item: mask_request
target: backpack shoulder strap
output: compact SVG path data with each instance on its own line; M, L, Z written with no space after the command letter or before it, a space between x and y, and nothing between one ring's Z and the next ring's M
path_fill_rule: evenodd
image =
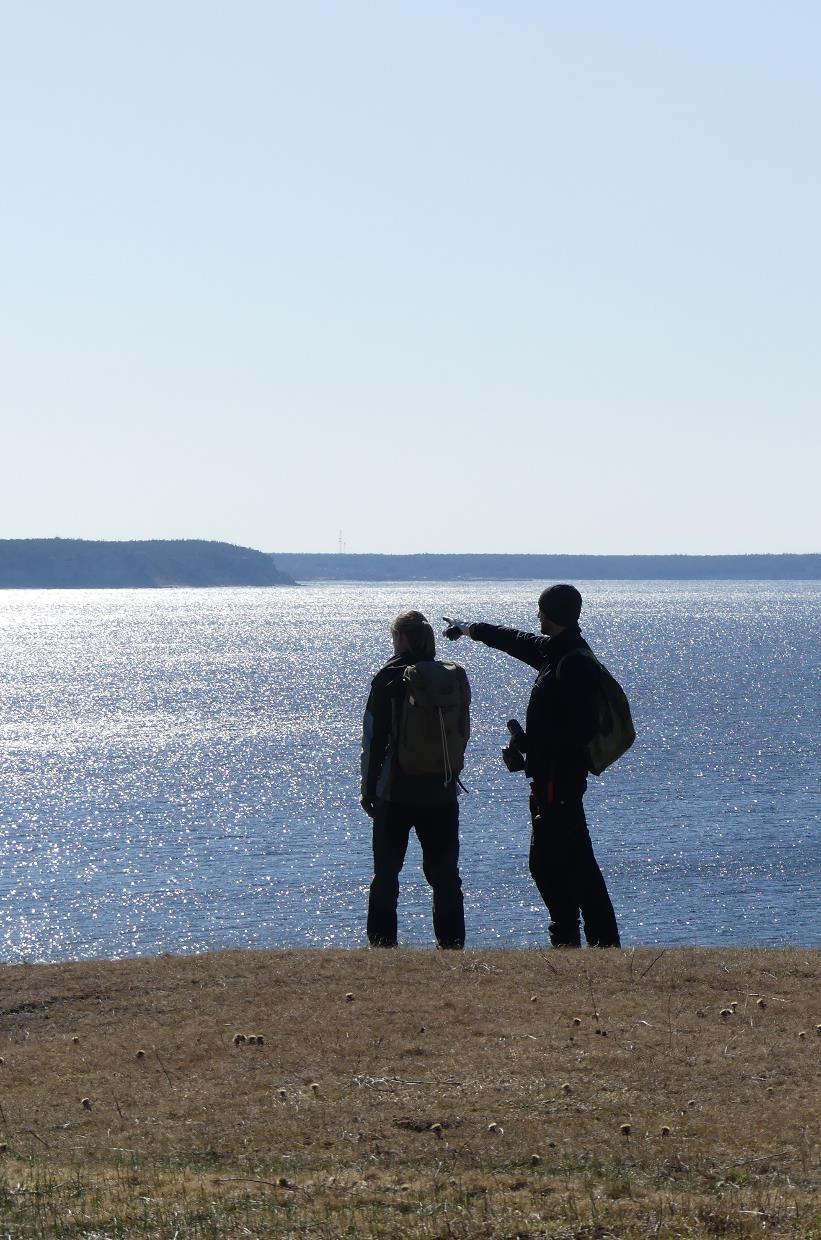
M579 656L587 659L599 667L603 667L596 655L589 647L576 647L567 652L561 657L556 665L555 674L558 677L562 666L568 659L574 656Z

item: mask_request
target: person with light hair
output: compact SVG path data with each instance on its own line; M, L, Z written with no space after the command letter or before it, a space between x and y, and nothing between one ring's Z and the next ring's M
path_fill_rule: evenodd
M469 734L470 689L463 669L452 663L437 663L434 631L422 613L412 610L398 614L390 626L394 654L372 680L364 716L361 764L361 806L371 819L374 871L369 893L367 935L371 947L397 946L399 878L405 859L411 830L415 830L422 850L422 869L432 890L433 927L439 948L463 948L465 933L462 887L459 869L459 772Z

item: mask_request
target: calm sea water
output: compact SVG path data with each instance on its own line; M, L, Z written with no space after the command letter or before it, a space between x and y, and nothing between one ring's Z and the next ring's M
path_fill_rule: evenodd
M364 943L364 910L370 874L369 822L358 808L358 757L361 716L370 677L389 655L388 618L405 607L532 627L540 582L327 584L292 589L0 592L0 789L0 959L44 961L251 946L358 946ZM815 583L585 583L584 634L629 691L640 739L621 763L591 784L586 806L597 850L627 944L812 945L819 944L819 585ZM546 942L546 914L527 872L528 822L524 779L507 772L498 758L508 716L523 717L533 672L496 652L465 640L441 645L468 668L474 691L474 731L464 778L471 792L462 799L462 861L469 945L535 946ZM400 899L400 936L408 944L431 943L430 903L415 839L409 851Z

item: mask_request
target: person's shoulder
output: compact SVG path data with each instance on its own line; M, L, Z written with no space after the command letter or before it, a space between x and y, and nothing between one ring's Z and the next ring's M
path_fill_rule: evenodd
M408 660L401 656L397 656L388 661L374 676L371 682L372 689L377 691L391 686L402 680L405 668L408 664Z
M600 665L595 653L584 639L580 639L578 643L574 645L562 655L557 664L557 669L560 675L565 674L587 679L597 678Z

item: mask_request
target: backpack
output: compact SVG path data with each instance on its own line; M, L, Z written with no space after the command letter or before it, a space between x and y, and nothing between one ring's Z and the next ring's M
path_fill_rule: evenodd
M404 693L400 704L396 756L398 765L403 774L416 777L441 776L446 787L463 769L465 751L470 733L469 707L471 694L468 679L463 666L447 661L424 660L404 668L403 681Z
M557 677L563 661L574 653L594 661L600 669L597 730L585 747L589 772L595 775L600 775L629 749L637 737L627 696L619 683L590 650L578 649L567 653L558 663L556 669Z

